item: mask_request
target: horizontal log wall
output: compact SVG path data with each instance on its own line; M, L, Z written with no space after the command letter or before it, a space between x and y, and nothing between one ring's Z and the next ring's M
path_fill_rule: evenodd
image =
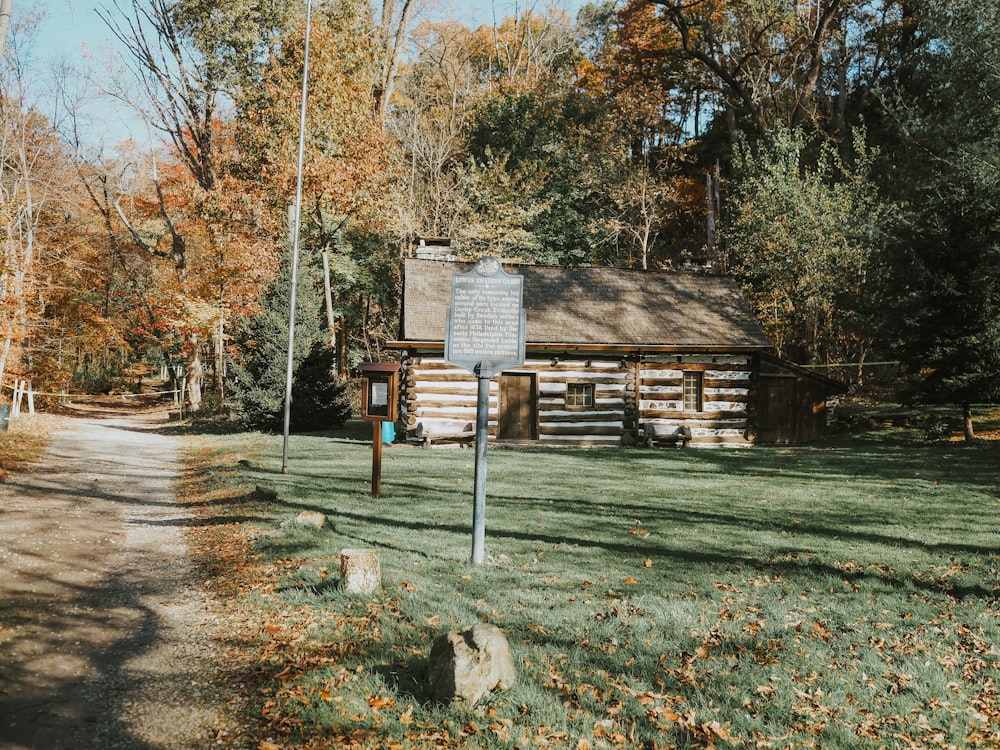
M534 372L537 390L537 438L541 444L568 446L614 446L630 444L649 422L671 429L686 425L692 432L691 446L750 445L748 426L755 398L750 357L743 356L713 355L683 355L639 363L627 359L535 358L508 372ZM403 352L401 381L402 395L401 413L408 435L415 434L419 426L431 439L475 432L477 382L474 374L446 363L442 356ZM697 413L683 411L683 372L698 371L703 374L703 409ZM594 386L595 405L586 409L566 406L566 392L570 383L586 383ZM496 439L501 391L496 377L490 381L489 428L491 439Z
M620 360L607 361L578 359L528 359L523 366L507 372L535 373L537 392L537 437L542 444L567 446L622 445L624 435L631 435L632 430L625 427L626 412L631 404L634 413L635 376L630 364ZM415 434L419 426L424 434L448 436L475 430L477 384L475 375L446 363L441 356L404 355L402 383L404 424L409 434ZM568 408L565 403L569 383L593 384L595 405L588 408ZM498 379L490 381L489 426L491 438L497 439L499 396Z
M634 377L627 363L619 359L605 360L560 357L553 359L530 359L518 370L536 372L538 393L538 436L540 441L547 445L576 446L621 446L625 435L630 433L625 424L630 392L634 392ZM572 383L591 384L594 388L594 405L590 407L566 407L567 386Z
M640 425L653 424L669 429L687 426L691 431L691 446L737 445L743 446L752 444L747 436L748 421L752 400L752 365L748 356L684 355L666 358L661 362L643 362L640 366L638 397L638 420ZM683 405L683 376L685 371L702 373L702 410L697 412L685 411Z
M401 385L403 404L403 420L408 436L420 432L431 437L448 437L466 433L474 434L477 408L478 385L476 376L465 370L449 364L441 357L423 356L408 356L404 353L401 365L402 372ZM492 439L496 437L499 399L499 386L496 380L491 380L489 392L489 433Z

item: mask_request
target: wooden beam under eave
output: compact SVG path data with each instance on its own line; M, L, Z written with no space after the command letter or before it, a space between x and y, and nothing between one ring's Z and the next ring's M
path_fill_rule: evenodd
M756 345L745 346L697 345L655 345L571 343L537 343L527 342L526 352L543 352L554 353L585 352L589 353L604 352L619 354L628 353L641 355L646 354L751 354L774 351L772 347L764 347ZM444 350L444 341L388 341L386 347L392 349Z

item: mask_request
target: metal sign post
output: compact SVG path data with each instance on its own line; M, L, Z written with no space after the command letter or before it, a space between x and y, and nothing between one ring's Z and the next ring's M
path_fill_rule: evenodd
M453 275L451 301L446 320L445 360L449 363L470 371L477 376L476 452L474 488L472 562L478 566L484 562L485 552L486 462L488 442L489 402L489 383L491 378L505 369L522 365L525 358L525 314L523 308L523 276L506 274L497 259L486 257L479 260L469 273Z
M489 384L493 373L489 368L477 367L477 384L476 441L476 455L474 477L473 530L472 562L477 565L484 563L485 551L486 470L488 438Z

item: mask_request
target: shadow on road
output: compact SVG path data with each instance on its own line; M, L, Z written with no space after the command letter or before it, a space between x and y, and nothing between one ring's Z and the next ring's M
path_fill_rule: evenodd
M159 637L159 618L136 597L135 583L124 574L115 574L90 586L66 586L57 581L39 581L42 587L60 591L56 596L26 597L7 602L13 609L15 637L3 643L3 650L14 659L4 658L2 707L0 711L0 748L41 750L126 748L136 750L156 747L134 736L122 717L121 705L127 698L127 662L150 649Z
M197 657L210 637L186 626L185 616L205 620L202 594L194 583L181 530L192 521L175 501L172 485L178 470L176 441L155 431L167 421L163 405L118 404L113 396L65 407L45 453L30 470L0 485L0 750L155 750L209 746L214 735L217 695L207 684L213 665Z

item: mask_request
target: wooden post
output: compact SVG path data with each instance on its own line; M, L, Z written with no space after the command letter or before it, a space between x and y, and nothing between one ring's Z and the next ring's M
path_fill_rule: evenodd
M382 422L377 421L373 421L373 437L372 484L371 496L374 498L380 498L381 482L382 444Z
M18 378L15 382L14 394L12 402L11 419L18 417L20 414L22 400L24 393L24 387L25 381Z
M26 381L28 410L29 415L34 415L35 412L33 398L33 393L32 384L30 380Z
M373 452L372 471L372 497L376 498L380 497L382 452L382 422L395 422L398 396L398 375L399 365L395 363L378 363L369 362L360 364L359 368L365 379L362 391L362 419L373 422L372 448Z

